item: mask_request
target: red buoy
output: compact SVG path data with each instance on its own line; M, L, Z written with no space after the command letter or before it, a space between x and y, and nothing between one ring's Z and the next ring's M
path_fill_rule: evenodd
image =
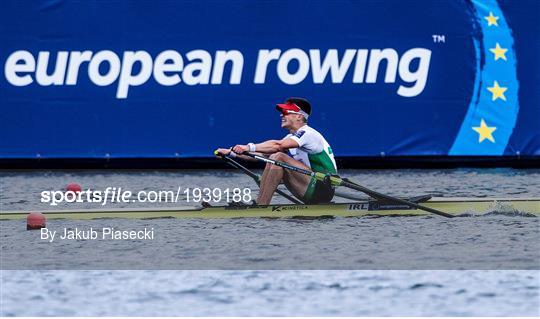
M82 189L80 185L76 183L71 183L67 185L65 189L67 191L71 191L75 193L77 193L81 192Z
M39 213L30 213L27 217L27 230L40 229L46 227L46 218L43 214Z

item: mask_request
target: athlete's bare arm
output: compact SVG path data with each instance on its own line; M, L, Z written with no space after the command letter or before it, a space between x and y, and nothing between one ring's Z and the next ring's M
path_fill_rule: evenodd
M296 148L299 146L297 142L290 138L286 138L281 140L269 140L261 143L255 144L256 152L267 154L273 154L279 152L285 152L291 148ZM233 149L234 153L240 154L244 152L249 151L249 145L236 145Z
M286 138L281 140L270 140L256 144L255 145L256 149L256 153L260 155L266 155L273 154L279 152L285 152L291 148L296 148L299 146L297 142L290 138ZM222 155L229 155L231 151L235 153L238 157L248 161L257 161L250 157L242 155L241 154L250 150L249 146L240 144L235 146L231 149L220 148L216 151Z
M216 150L218 154L222 156L226 156L230 154L232 151L233 153L232 148L224 149L226 148L219 148ZM233 157L238 158L240 158L247 161L256 161L258 160L254 159L251 157L243 155L238 155L240 154L234 153L237 154ZM258 155L263 155L262 153L254 152Z

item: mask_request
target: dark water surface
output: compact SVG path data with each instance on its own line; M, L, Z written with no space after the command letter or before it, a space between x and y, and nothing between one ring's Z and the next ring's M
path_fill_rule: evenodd
M25 231L25 221L1 221L2 315L294 315L539 315L540 224L538 218L516 215L494 214L489 216L462 217L449 220L438 217L341 218L316 220L276 219L236 219L214 220L188 219L132 220L110 219L92 221L50 220L47 227L60 232L64 229L113 227L119 230L154 228L155 239L151 241L131 241L89 240L48 242L40 239L37 231ZM250 178L234 171L2 171L1 176L1 210L39 210L70 208L102 208L97 204L65 204L54 207L39 202L42 190L61 190L68 182L76 182L87 188L103 190L107 187L120 187L134 191L166 190L190 187L250 187L255 197L257 189ZM454 170L348 170L340 173L375 190L401 196L414 196L428 193L449 197L540 197L540 170L484 169L458 169ZM180 203L135 204L139 207L197 205L182 198ZM113 207L136 207L131 202ZM26 300L39 307L27 307ZM282 197L274 202L286 202Z

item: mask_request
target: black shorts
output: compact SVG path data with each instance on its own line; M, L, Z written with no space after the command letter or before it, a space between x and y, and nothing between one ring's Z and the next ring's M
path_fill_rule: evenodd
M307 204L322 204L331 202L334 196L335 190L330 184L320 181L313 177L312 177L308 186L306 192L303 197L303 201Z

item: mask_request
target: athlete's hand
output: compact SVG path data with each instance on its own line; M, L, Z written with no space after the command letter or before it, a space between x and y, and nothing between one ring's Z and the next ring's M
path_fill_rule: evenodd
M229 155L231 151L230 149L218 148L218 149L214 151L214 154L218 157L225 156Z
M249 151L249 146L247 145L237 145L233 147L232 151L236 153L237 154L242 154Z

